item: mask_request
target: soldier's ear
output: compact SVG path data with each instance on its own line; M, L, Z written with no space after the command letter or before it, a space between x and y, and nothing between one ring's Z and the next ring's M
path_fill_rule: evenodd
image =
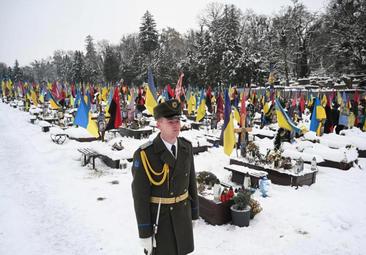
M160 129L161 123L161 119L160 117L157 121L156 119L156 126L159 130Z

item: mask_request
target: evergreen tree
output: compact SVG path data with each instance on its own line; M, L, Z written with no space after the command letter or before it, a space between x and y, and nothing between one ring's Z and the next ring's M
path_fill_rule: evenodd
M158 33L156 29L156 25L155 21L153 17L149 12L150 11L146 11L142 18L142 23L140 27L139 38L141 49L144 54L148 57L149 63L147 64L151 64L152 56L153 51L157 49L158 47L158 37L159 37Z
M98 64L98 59L92 36L88 35L85 40L86 44L85 66L84 71L85 69L85 77L87 82L95 83L100 77L100 72Z
M120 65L121 72L121 76L124 80L124 82L130 85L141 84L146 78L146 67L143 71L142 69L144 65L143 62L143 56L139 46L139 37L135 34L131 34L122 38L119 46L119 50L121 57L121 67Z
M116 82L120 80L119 75L120 74L119 67L119 59L117 55L117 52L110 46L109 45L106 49L103 70L105 81L110 82Z
M290 29L292 30L296 40L295 47L296 50L295 55L296 70L295 68L297 78L307 77L310 73L310 66L308 65L310 44L312 35L314 31L317 27L316 25L318 20L316 15L309 12L305 6L297 0L293 0L293 6L287 7L287 13L289 18L288 22L290 22Z
M3 80L8 78L7 65L4 63L0 62L0 80Z
M178 79L180 68L179 64L183 58L185 53L184 45L184 41L179 32L171 28L167 28L162 31L160 38L160 44L159 48L157 52L156 66L156 70L155 74L157 78L157 84L164 86L170 83L170 84L175 83Z
M47 58L49 59L43 59L39 61L36 60L30 64L33 70L32 72L33 74L32 75L35 81L39 82L46 81L51 81L51 82L57 79L56 70L55 66L51 58Z
M19 81L23 80L23 74L19 66L19 64L17 60L15 60L15 62L12 73L12 80L15 81Z
M54 52L53 60L53 64L56 70L56 77L57 79L62 81L73 82L72 69L73 63L72 61L74 53L72 52L67 53L63 51L59 50L58 50Z
M221 81L227 84L238 84L242 82L244 76L242 72L244 70L243 65L241 61L243 52L241 45L239 42L240 11L233 5L227 6L226 4L224 11L224 15L222 19L222 27L221 34L220 38L222 39L223 51L221 62Z
M72 64L72 68L71 73L72 81L76 83L81 83L85 82L84 69L84 57L82 52L80 51L75 51L73 60Z
M328 36L328 42L327 46L331 50L324 53L324 59L329 59L327 62L327 68L332 68L333 70L341 73L346 72L364 72L366 68L366 2L359 0L331 0L328 5L327 12L324 17L324 23L325 31Z

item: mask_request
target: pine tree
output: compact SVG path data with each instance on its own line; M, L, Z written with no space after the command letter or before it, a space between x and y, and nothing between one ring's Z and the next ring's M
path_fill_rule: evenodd
M155 75L157 79L157 84L164 86L169 83L171 84L177 82L179 73L181 71L179 64L183 58L184 54L184 42L179 32L178 32L172 28L167 28L162 31L159 42L160 42L160 46L157 52L156 66L156 70Z
M224 83L229 84L239 84L242 80L243 75L240 73L243 69L243 63L240 62L243 52L242 48L239 42L239 31L240 21L239 23L240 14L239 10L233 5L227 6L226 4L224 11L224 15L222 19L222 23L221 34L223 49L222 58L220 63L221 67L221 79Z
M72 64L72 68L71 72L72 80L73 82L80 83L85 82L84 69L84 57L82 52L80 51L75 51L74 56L74 58Z
M92 36L88 35L85 40L86 44L85 66L85 75L86 81L94 83L100 78L101 73L99 69L98 62L97 52L96 52Z
M328 36L328 42L326 45L329 50L325 52L323 56L327 63L327 67L341 73L345 72L349 73L354 72L364 72L366 68L366 1L354 0L343 1L337 0L331 0L328 5L327 12L324 16L324 22L325 32Z
M146 66L143 61L144 59L143 55L139 46L139 39L137 34L133 34L123 37L119 46L119 50L121 57L121 63L120 67L121 71L121 76L128 85L134 85L141 84L146 78L146 68L143 68Z
M111 46L108 46L106 49L104 62L103 69L103 70L105 81L110 82L116 82L118 81L120 76L118 75L120 74L119 67L120 63L117 54Z
M18 60L15 60L15 62L12 72L12 80L15 81L19 81L23 80L23 74L19 66Z
M139 38L141 49L144 54L148 57L149 63L147 64L151 64L152 56L153 51L157 49L158 47L158 37L159 37L158 33L156 29L156 25L155 21L153 17L149 12L150 11L146 11L142 18L142 23L140 27Z
M8 78L7 67L8 66L4 63L0 62L0 80L3 80Z

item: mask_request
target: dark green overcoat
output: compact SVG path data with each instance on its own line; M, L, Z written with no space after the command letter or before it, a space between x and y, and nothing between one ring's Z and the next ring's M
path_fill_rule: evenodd
M138 225L139 237L144 238L151 237L153 233L153 224L155 223L158 208L157 204L150 203L150 196L169 198L178 196L184 194L187 190L189 193L189 198L184 201L170 205L161 205L157 236L157 255L175 255L188 254L194 250L194 246L192 224L192 220L197 220L199 215L198 208L198 199L194 163L191 143L186 139L178 137L178 149L176 158L169 152L159 134L154 140L140 147L134 154L132 170L133 177L132 190L135 211ZM166 180L161 186L156 186L150 183L141 161L140 150L145 151L151 166L154 170L160 172L163 168L165 162L169 165L169 181ZM161 177L153 176L156 181L161 180Z

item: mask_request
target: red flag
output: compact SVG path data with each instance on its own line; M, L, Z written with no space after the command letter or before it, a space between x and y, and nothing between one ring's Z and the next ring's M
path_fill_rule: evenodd
M60 100L61 98L61 94L57 85L55 81L52 85L52 87L51 91L52 95L56 100Z
M299 102L300 108L301 113L304 113L305 108L305 104L304 95L301 95L300 100L300 104Z
M106 128L106 130L115 129L113 128L118 128L122 123L121 111L120 106L119 89L117 86L114 91L113 99L112 100L109 108L110 118Z
M167 91L170 98L173 98L175 96L175 92L174 91L171 87L169 83L167 86Z
M76 94L75 85L73 82L71 85L71 93L74 98L76 97Z
M245 127L246 111L246 104L245 93L243 90L242 94L243 93L241 104L240 111L240 125L241 127Z
M223 99L220 91L217 98L217 118L219 122L222 118L223 120L224 114L224 110Z
M354 94L354 101L357 103L359 103L359 93L357 89Z

